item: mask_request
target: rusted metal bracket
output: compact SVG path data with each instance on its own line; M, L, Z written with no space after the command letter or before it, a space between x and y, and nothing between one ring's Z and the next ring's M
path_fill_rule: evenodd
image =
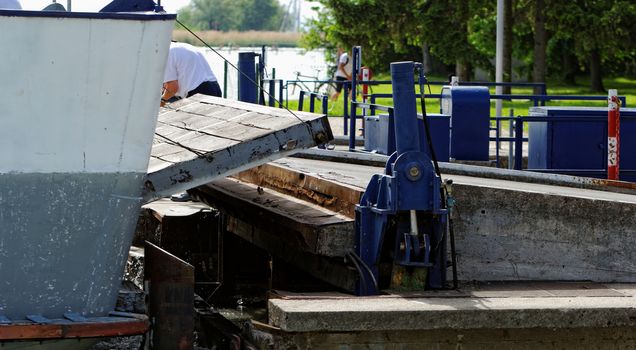
M193 348L194 316L194 267L164 250L146 241L145 246L145 254L144 279L149 295L149 315L152 323L150 341L151 349L184 350Z

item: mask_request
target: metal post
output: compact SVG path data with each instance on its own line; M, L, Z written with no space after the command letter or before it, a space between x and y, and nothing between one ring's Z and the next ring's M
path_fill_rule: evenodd
M355 150L356 142L356 127L357 105L355 101L351 101L351 113L349 121L349 150L351 151ZM347 98L347 93L345 93L345 98Z
M376 102L376 96L372 94L370 97L370 104L374 105ZM370 115L375 115L375 108L372 107L370 113Z
M607 160L607 178L610 180L619 180L620 166L619 168L620 158L620 102L617 96L617 89L610 89L608 93L608 142L607 153L608 151Z
M298 111L303 111L304 98L305 92L306 91L301 90L299 95L298 106Z
M324 95L322 97L322 112L326 117L328 114L328 96Z
M261 54L259 55L258 72L258 79L259 85L258 83L259 88L258 93L259 97L259 104L266 105L265 99L264 86L265 71L266 57L266 46L262 45Z
M351 96L352 101L357 101L357 77L361 67L361 46L354 46L352 50L352 56L353 60L352 65ZM362 119L362 133L364 136L364 119ZM351 131L355 138L356 130L354 127ZM357 108L357 105L354 107L354 104L352 103L352 115L354 114L353 108L356 108Z
M271 79L269 80L268 81L268 85L269 101L268 105L272 107L275 106L276 82L275 80Z
M226 61L224 61L224 69L223 88L223 96L227 98L228 78L228 62Z
M344 106L343 118L344 126L343 133L344 135L348 135L349 118L346 101L348 96L347 87L346 85L343 85L344 91L344 101L345 99Z
M508 160L508 169L513 169L513 163L514 165L513 156L513 152L514 146L513 148L514 143L513 143L512 139L514 135L513 125L514 125L514 113L513 109L510 109L509 128L509 137L511 141L509 141Z
M500 121L499 116L496 116L496 136L495 134L496 142L496 168L499 168L500 164L500 159L499 161L500 155Z
M314 112L315 108L315 100L316 96L315 94L310 92L309 94L310 98L309 110L312 114Z
M504 0L497 0L497 9L496 32L496 83L501 83L503 80L503 62L504 40ZM502 115L502 100L497 98L496 103L496 110L495 115L500 116ZM496 89L496 95L502 95L503 91L503 87L497 84Z
M396 150L399 155L410 151L420 151L420 147L416 104L412 102L415 101L414 76L414 62L398 62L391 64L391 76L393 93L394 117L394 121L396 145Z
M283 92L283 80L280 80L279 91L279 108L282 108Z
M270 96L269 97L269 102L270 100L269 106L275 106L276 86L276 69L272 68L271 78L269 84L270 84L269 88L269 92ZM283 95L279 96L279 99L283 97L281 96Z
M517 117L515 120L515 161L514 168L517 170L522 170L523 154L523 121L521 117Z
M257 80L255 66L255 60L256 54L253 52L241 52L239 55L238 69L239 67L238 78L239 78L238 85L238 96L240 101L257 104L258 103L257 84Z

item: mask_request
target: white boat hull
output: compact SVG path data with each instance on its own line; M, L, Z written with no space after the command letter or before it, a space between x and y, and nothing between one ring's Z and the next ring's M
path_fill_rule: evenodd
M0 91L0 206L0 314L16 321L35 314L50 318L60 318L64 313L73 312L88 316L105 315L114 308L122 273L138 216L143 180L147 168L157 116L160 91L174 16L150 14L120 14L42 13L23 11L0 11L0 45L3 49Z

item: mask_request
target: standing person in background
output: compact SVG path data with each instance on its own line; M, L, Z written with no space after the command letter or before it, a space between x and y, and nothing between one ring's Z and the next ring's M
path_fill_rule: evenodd
M172 42L170 46L168 60L166 66L164 77L163 91L161 98L161 107L173 97L184 98L197 94L202 94L213 96L222 97L222 93L216 77L212 71L202 52L190 44L182 43Z
M350 81L351 79L352 65L351 65L348 53L344 51L341 47L338 47L337 56L337 69L335 74L336 82L336 91L331 97L331 101L336 101L341 93L345 81ZM351 89L350 84L346 84L346 88L350 93Z
M0 0L0 9L10 9L21 10L22 8L19 0Z

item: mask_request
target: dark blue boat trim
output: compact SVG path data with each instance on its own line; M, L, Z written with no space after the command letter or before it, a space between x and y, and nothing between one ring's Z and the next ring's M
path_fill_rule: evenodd
M72 12L50 11L37 11L15 10L0 10L0 17L26 17L49 18L71 18L94 19L132 20L150 21L159 20L172 20L176 19L176 14L158 13L151 12L127 13L118 13L104 12L100 13L96 12Z

